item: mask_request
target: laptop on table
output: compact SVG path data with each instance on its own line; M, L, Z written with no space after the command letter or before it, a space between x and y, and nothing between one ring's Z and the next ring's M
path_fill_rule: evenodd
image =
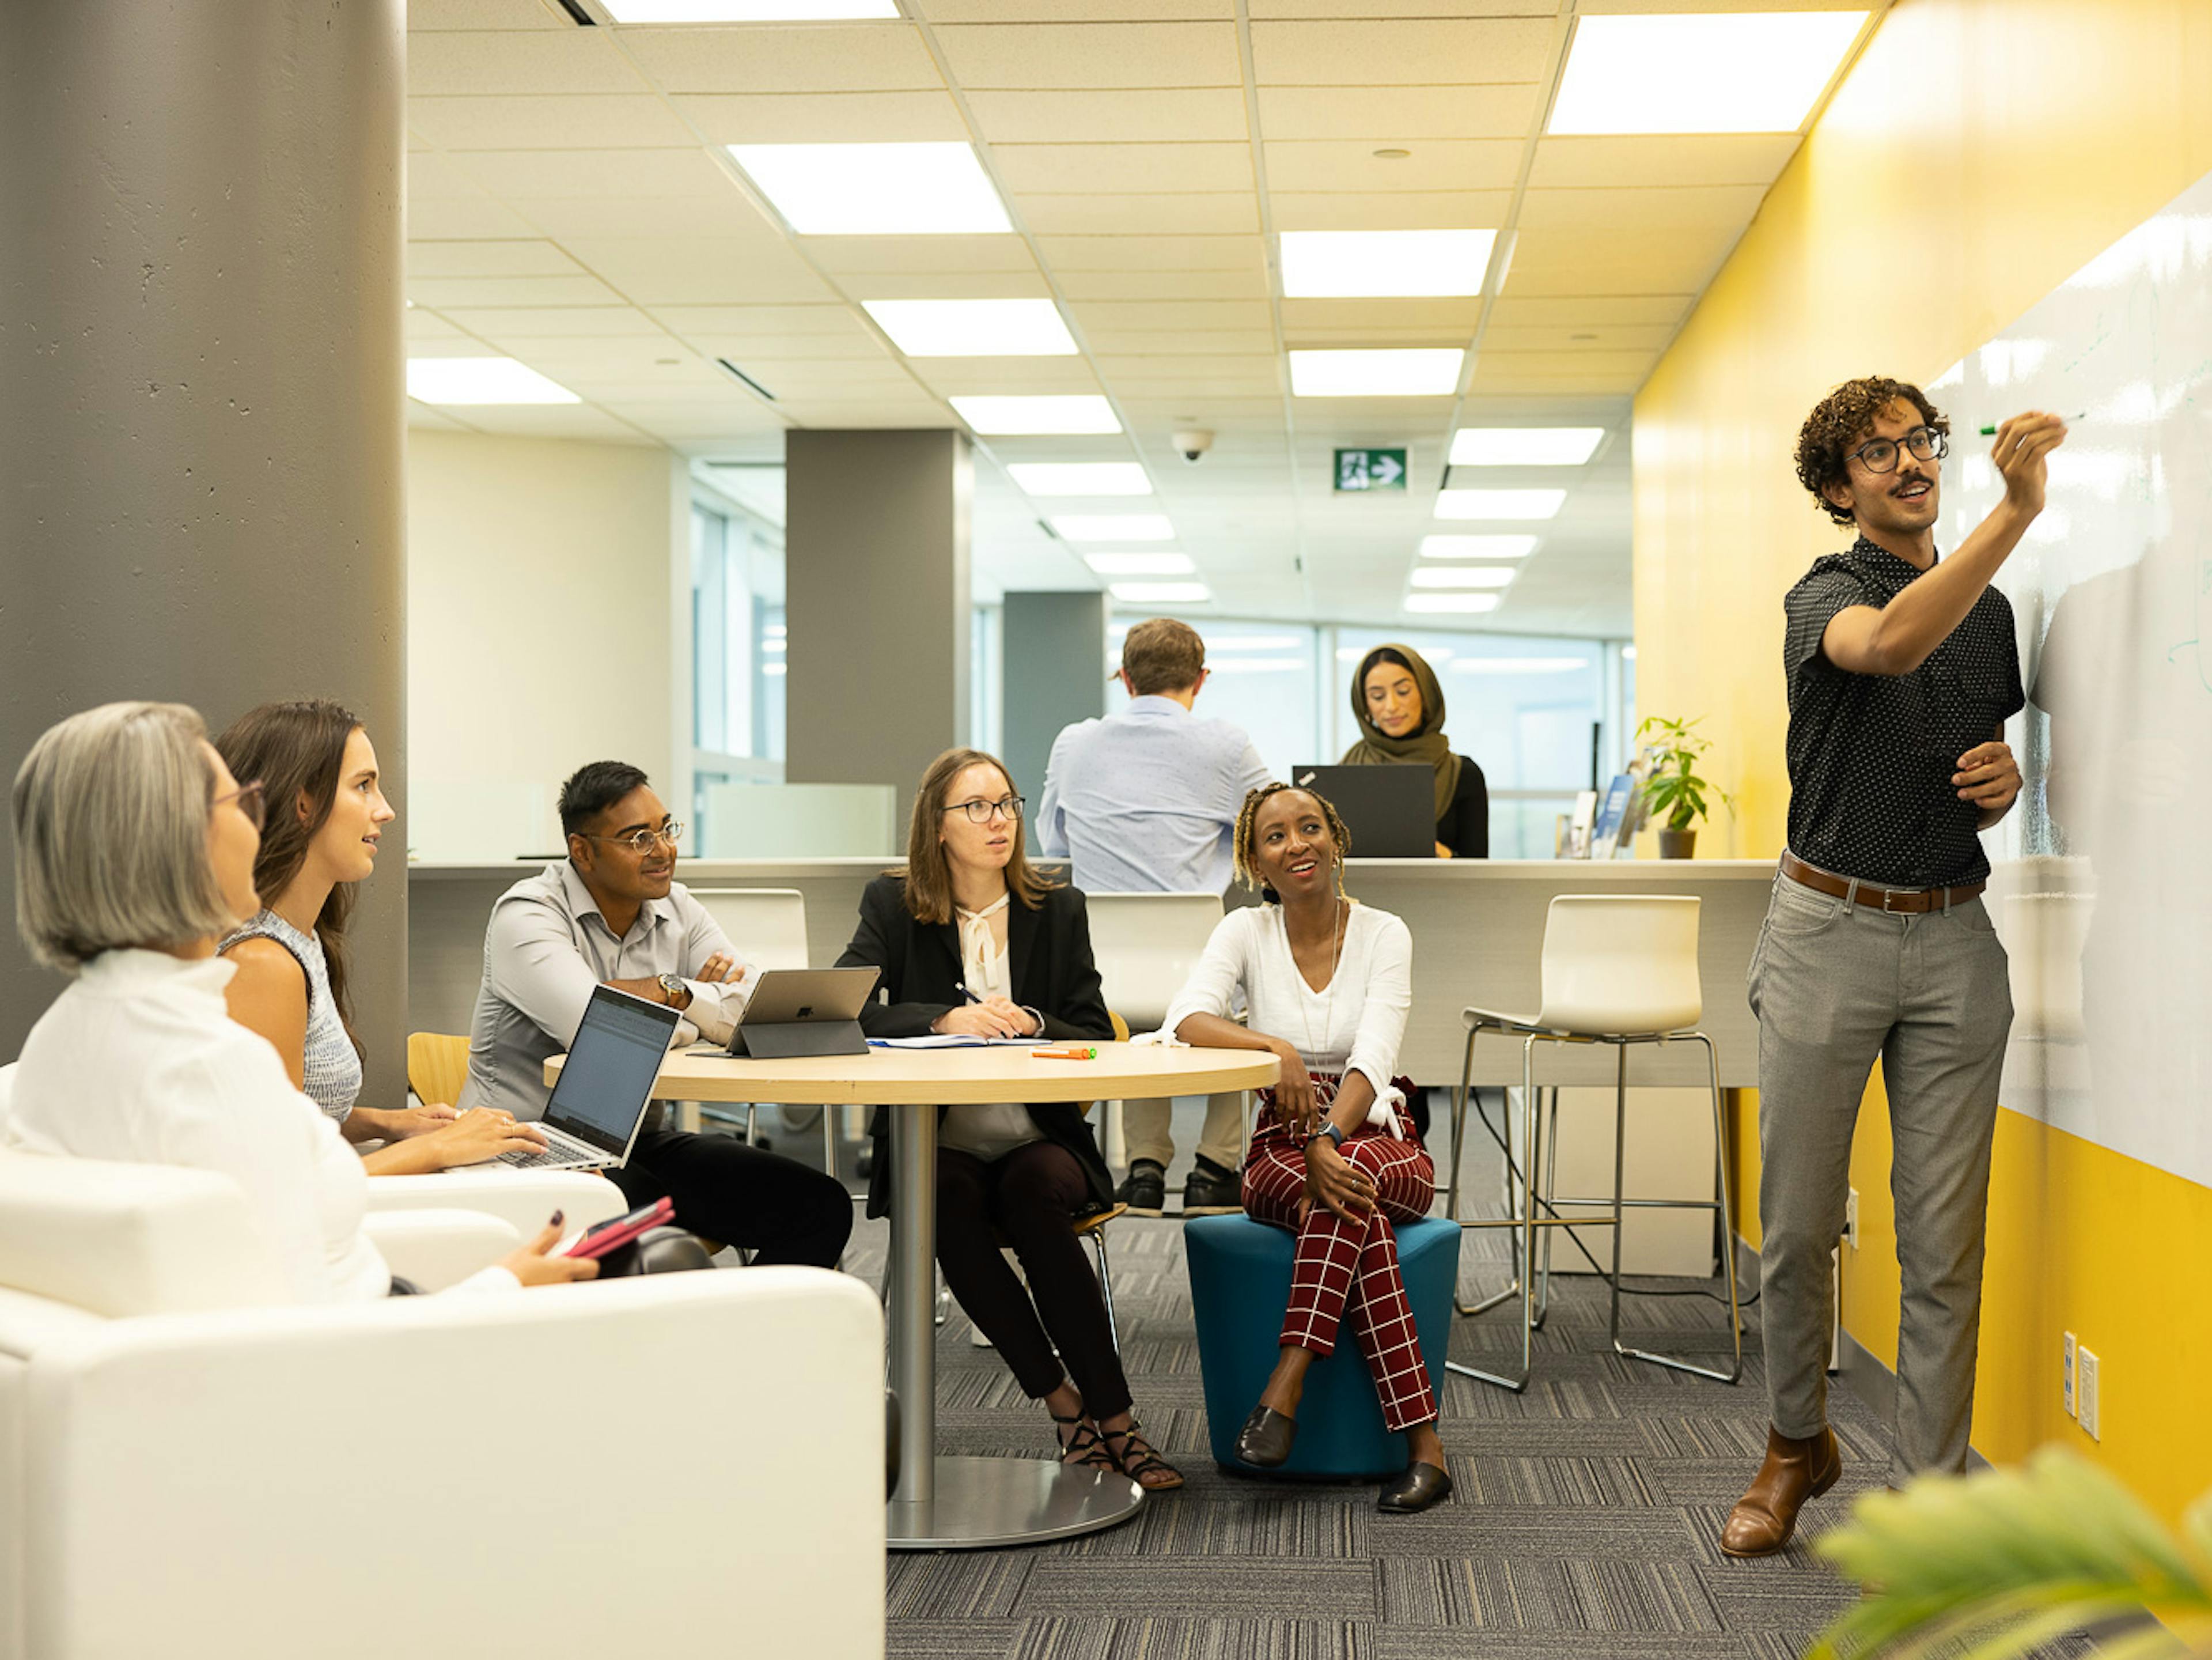
M1295 768L1291 779L1297 787L1316 792L1336 808L1350 836L1352 855L1365 858L1434 858L1437 842L1437 817L1434 806L1434 769L1419 763L1367 765L1313 764Z
M677 1010L602 986L595 988L539 1122L550 1145L542 1151L504 1152L489 1162L526 1170L620 1167L626 1163L645 1118L653 1089L681 1014Z

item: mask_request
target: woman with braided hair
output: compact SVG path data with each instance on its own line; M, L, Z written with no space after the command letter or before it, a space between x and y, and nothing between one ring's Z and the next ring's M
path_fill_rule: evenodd
M1387 1427L1408 1438L1408 1468L1381 1491L1379 1509L1402 1514L1429 1509L1452 1491L1437 1428L1437 1408L1401 1275L1394 1225L1425 1217L1433 1198L1434 1167L1403 1101L1408 1082L1394 1075L1410 1005L1412 936L1399 917L1350 901L1340 881L1350 839L1334 808L1314 793L1276 782L1247 795L1235 833L1236 873L1267 902L1226 915L1162 1025L1192 1045L1268 1050L1279 1058L1280 1081L1266 1091L1242 1181L1245 1209L1255 1219L1297 1234L1296 1264L1274 1370L1237 1439L1237 1457L1256 1468L1278 1468L1289 1458L1306 1373L1314 1359L1334 1353L1340 1324L1348 1319L1373 1372ZM1249 1006L1249 1026L1228 1018L1239 1000Z

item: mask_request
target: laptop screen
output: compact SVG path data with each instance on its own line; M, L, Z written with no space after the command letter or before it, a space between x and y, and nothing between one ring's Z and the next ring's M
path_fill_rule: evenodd
M595 990L548 1103L545 1121L572 1135L618 1156L626 1151L650 1095L678 1016L676 1011L602 987Z

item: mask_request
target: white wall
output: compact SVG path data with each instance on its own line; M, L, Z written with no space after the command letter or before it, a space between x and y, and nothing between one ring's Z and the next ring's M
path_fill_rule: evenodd
M399 826L410 853L424 860L481 860L554 851L561 843L555 805L560 783L580 764L599 758L624 759L646 769L671 811L683 817L690 798L690 487L683 459L657 447L414 430L409 438L407 642L410 822Z

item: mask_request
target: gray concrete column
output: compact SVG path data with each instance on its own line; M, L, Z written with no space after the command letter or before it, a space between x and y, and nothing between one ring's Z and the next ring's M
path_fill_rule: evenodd
M935 755L969 739L970 613L969 525L974 462L967 437L951 430L793 430L786 435L787 779L793 782L890 783L897 788L900 848L915 784Z
M342 699L366 721L401 819L355 916L352 936L358 1023L368 1051L368 1102L397 1105L404 1078L405 868L402 271L404 59L403 0L239 0L182 7L113 0L12 0L0 31L0 151L18 163L0 167L0 765L9 780L37 733L64 715L118 697L192 703L216 730L258 702L311 695ZM60 982L30 966L9 918L0 939L0 1061L10 1058ZM0 855L12 877L11 832L0 823Z
M1003 621L1003 726L1005 757L1015 780L1033 806L1040 802L1051 746L1061 730L1072 723L1103 715L1107 708L1109 596L1102 591L1009 592L1005 595ZM1037 846L1032 827L1029 847L1034 854Z

